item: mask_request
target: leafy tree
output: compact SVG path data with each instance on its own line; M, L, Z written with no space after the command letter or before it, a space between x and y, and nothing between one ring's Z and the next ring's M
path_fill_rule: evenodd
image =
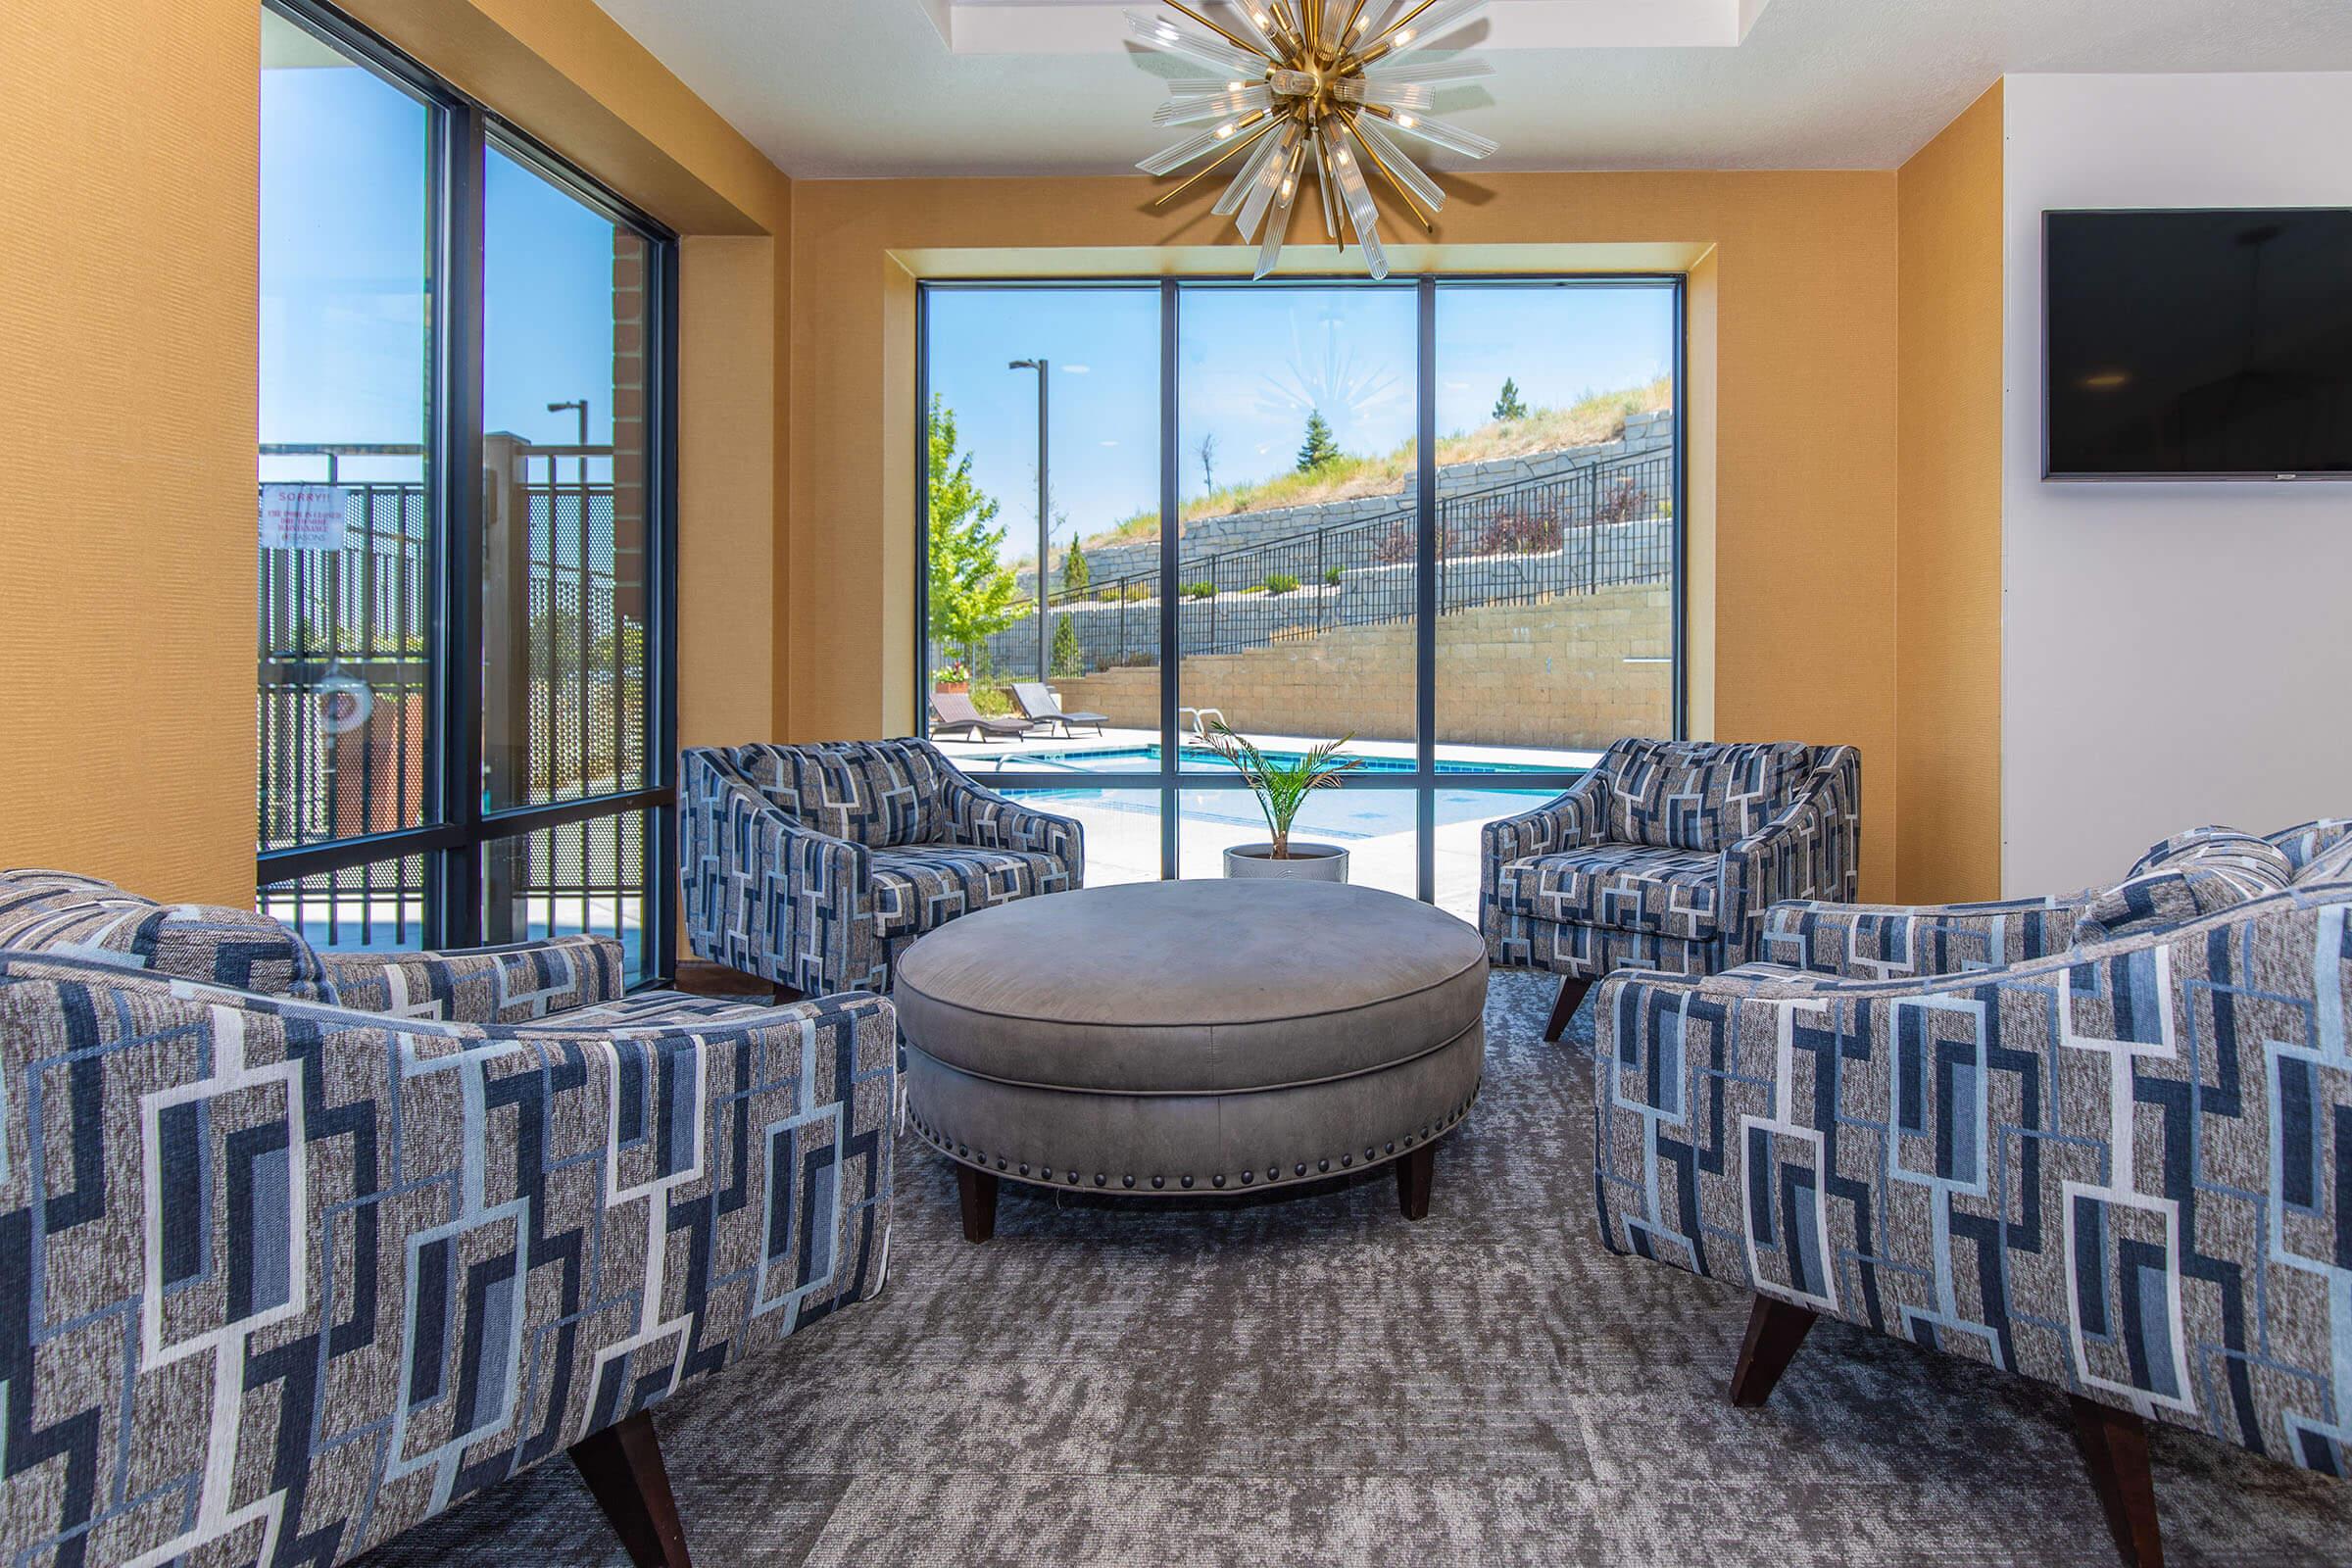
M1078 675L1082 670L1082 652L1072 619L1066 613L1058 619L1052 641L1051 658L1051 672L1057 677Z
M972 477L973 455L958 453L955 416L935 394L928 416L928 632L936 646L968 651L983 648L988 637L1010 627L1020 618L1017 574L998 559L1006 529L993 526L999 503L979 491Z
M1514 378L1506 376L1491 415L1492 419L1498 422L1522 419L1528 416L1529 411L1522 398Z
M1303 444L1298 455L1297 467L1299 472L1311 472L1336 461L1343 455L1334 437L1330 425L1317 409L1310 412Z
M1062 586L1065 592L1074 595L1082 592L1090 585L1091 569L1081 545L1074 540L1065 554L1062 569Z

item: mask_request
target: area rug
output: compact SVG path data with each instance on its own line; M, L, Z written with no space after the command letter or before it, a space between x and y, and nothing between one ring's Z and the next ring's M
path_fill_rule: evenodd
M1589 1006L1564 1048L1540 1041L1552 988L1530 976L1497 974L1490 997L1485 1089L1469 1122L1439 1148L1429 1219L1404 1221L1388 1171L1282 1198L1169 1202L1062 1197L1005 1184L993 1243L961 1241L953 1171L909 1137L901 1142L890 1282L884 1296L663 1406L657 1418L691 1545L702 1568L802 1565L1064 1565L1459 1564L2116 1564L2059 1393L1832 1322L1817 1328L1764 1409L1733 1409L1724 1392L1748 1310L1742 1293L1600 1249L1593 1220ZM2170 1561L2270 1565L2352 1562L2352 1489L2169 1427L2150 1435ZM367 1559L370 1568L479 1568L507 1564L627 1565L570 1466L560 1460L473 1499Z

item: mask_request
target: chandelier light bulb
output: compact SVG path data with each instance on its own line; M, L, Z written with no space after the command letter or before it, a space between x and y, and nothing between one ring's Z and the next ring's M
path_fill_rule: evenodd
M1138 164L1145 172L1160 176L1208 160L1158 201L1163 204L1212 173L1227 181L1211 212L1232 217L1243 239L1260 244L1254 275L1262 278L1276 268L1304 176L1312 172L1320 191L1313 204L1329 236L1345 249L1351 229L1372 277L1386 277L1388 266L1370 173L1428 230L1445 195L1383 125L1459 156L1484 159L1497 149L1488 138L1426 119L1432 85L1489 74L1489 66L1472 58L1424 55L1408 65L1396 59L1478 12L1484 0L1163 0L1184 22L1142 10L1126 14L1135 38L1184 61L1215 66L1221 76L1175 81L1153 120L1164 126L1218 122Z

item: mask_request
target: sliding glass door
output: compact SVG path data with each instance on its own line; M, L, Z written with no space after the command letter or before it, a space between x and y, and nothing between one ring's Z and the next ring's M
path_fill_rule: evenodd
M972 771L1087 824L1091 882L1221 874L1224 850L1266 836L1252 799L1204 739L1220 721L1279 758L1342 738L1357 768L1307 805L1296 832L1349 849L1352 878L1476 917L1481 826L1567 788L1618 735L1682 732L1681 284L1679 278L929 283L922 292L924 703L930 734ZM1042 606L1035 572L1041 514L1050 568Z
M590 930L623 941L633 978L664 971L671 872L670 511L674 239L373 38L298 0L274 0L262 11L262 406L258 726L260 904L326 947L466 946Z

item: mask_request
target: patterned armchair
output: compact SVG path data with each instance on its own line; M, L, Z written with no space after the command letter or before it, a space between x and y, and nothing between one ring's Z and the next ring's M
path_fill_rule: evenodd
M1489 824L1484 831L1481 920L1493 963L1557 973L1563 985L1544 1038L1557 1040L1592 983L1621 965L1703 975L1754 957L1767 908L1785 899L1851 899L1856 891L1859 854L1859 755L1854 749L1784 743L1741 745L1630 739L1616 743L1572 790L1529 813Z
M689 1560L647 1410L675 1392L882 1288L890 1220L896 1017L882 999L851 995L772 1008L656 993L618 997L618 945L586 938L481 956L320 956L283 925L244 910L166 906L63 873L0 873L0 1560L70 1564L346 1561L499 1480L567 1451L639 1565L683 1568ZM400 1001L398 1015L317 1001L338 991Z
M688 938L695 955L766 979L785 991L815 992L857 989L887 993L896 955L920 935L984 906L1082 886L1083 829L1072 820L1026 808L963 776L929 741L906 740L689 750L682 770L684 906Z
M2264 840L2209 829L2159 845L2126 883L2083 899L1839 916L1788 906L1773 921L1813 956L1844 958L1835 973L1758 962L1706 978L1620 972L1596 997L1596 1200L1606 1246L1744 1287L1756 1298L1731 1397L1761 1404L1816 1318L1825 1314L2046 1382L2070 1395L2078 1438L2127 1562L2162 1561L2142 1422L2161 1419L2338 1477L2352 1470L2352 822L2320 822Z

